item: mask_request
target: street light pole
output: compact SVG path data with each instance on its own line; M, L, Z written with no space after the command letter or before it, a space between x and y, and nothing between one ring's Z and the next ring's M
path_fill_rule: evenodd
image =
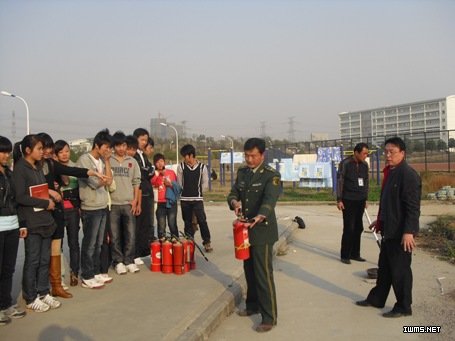
M176 137L176 162L178 166L179 160L179 147L178 136L178 132L176 128L172 125L167 124L162 122L160 125L171 128L175 131Z
M16 98L20 99L25 105L26 109L26 132L28 136L30 133L29 113L29 108L27 103L24 98L21 97L14 94L12 94L6 91L1 91L1 93L2 95Z
M231 187L233 186L234 182L234 155L233 157L234 149L234 143L233 139L228 136L222 135L221 136L222 138L229 139L231 142L230 154L231 170Z

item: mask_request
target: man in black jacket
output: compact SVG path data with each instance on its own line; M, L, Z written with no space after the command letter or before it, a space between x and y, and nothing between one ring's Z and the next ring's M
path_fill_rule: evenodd
M362 219L366 205L368 195L369 183L369 170L368 165L365 161L368 156L368 145L364 143L358 143L354 148L354 154L340 162L337 177L337 208L342 211L343 217L343 233L341 243L341 262L347 264L351 263L350 259L362 262L366 260L360 256L360 251L361 235L363 231L363 223Z
M411 256L415 246L414 236L418 233L419 227L421 184L421 180L416 171L409 166L405 160L405 144L400 137L389 138L385 143L386 168L385 168L378 215L378 219L369 227L381 232L382 240L379 261L378 278L375 286L370 292L366 300L356 302L356 305L382 308L385 304L392 285L397 301L392 310L382 315L386 317L412 316L411 306L412 302L412 285Z

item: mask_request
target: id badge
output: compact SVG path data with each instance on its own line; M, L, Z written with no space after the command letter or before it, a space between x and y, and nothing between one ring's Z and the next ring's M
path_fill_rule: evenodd
M358 183L359 187L363 187L364 186L364 182L363 178L358 178Z

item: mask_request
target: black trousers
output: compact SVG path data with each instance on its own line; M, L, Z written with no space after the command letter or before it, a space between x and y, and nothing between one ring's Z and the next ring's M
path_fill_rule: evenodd
M12 289L13 277L15 270L19 241L19 228L11 230L0 232L0 310L8 309L13 303L11 293Z
M412 253L404 251L400 240L387 240L382 242L379 258L379 263L378 276L375 287L371 290L366 300L377 307L384 307L391 287L393 288L397 301L394 306L393 310L400 312L411 312L412 296L412 287L413 279L411 267L411 261Z
M266 244L262 245L258 245L250 246L250 258L244 261L244 269L247 286L246 309L253 311L259 311L262 317L262 323L275 325L277 322L277 310L276 293L273 275L272 253L273 249L273 244Z
M136 233L135 258L149 256L150 254L150 244L153 238L154 239L153 216L153 197L149 195L142 196L141 210L141 214L136 217Z
M362 218L364 213L366 201L364 200L357 201L343 200L344 207L343 214L343 231L341 243L341 259L347 259L360 257L360 247L361 235L363 231L363 223Z
M185 234L194 237L194 232L192 224L193 211L197 219L203 241L203 244L209 243L211 241L211 237L205 214L204 208L203 201L181 201L182 218L184 222L184 230Z

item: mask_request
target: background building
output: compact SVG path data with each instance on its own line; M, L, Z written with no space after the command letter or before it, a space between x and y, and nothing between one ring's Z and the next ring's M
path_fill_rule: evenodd
M372 137L382 141L384 136L405 135L409 138L421 139L423 132L427 132L426 137L431 138L445 140L447 139L447 133L439 131L455 129L455 95L443 98L416 102L365 110L349 112L343 112L339 114L340 124L340 135L341 139L363 138Z

